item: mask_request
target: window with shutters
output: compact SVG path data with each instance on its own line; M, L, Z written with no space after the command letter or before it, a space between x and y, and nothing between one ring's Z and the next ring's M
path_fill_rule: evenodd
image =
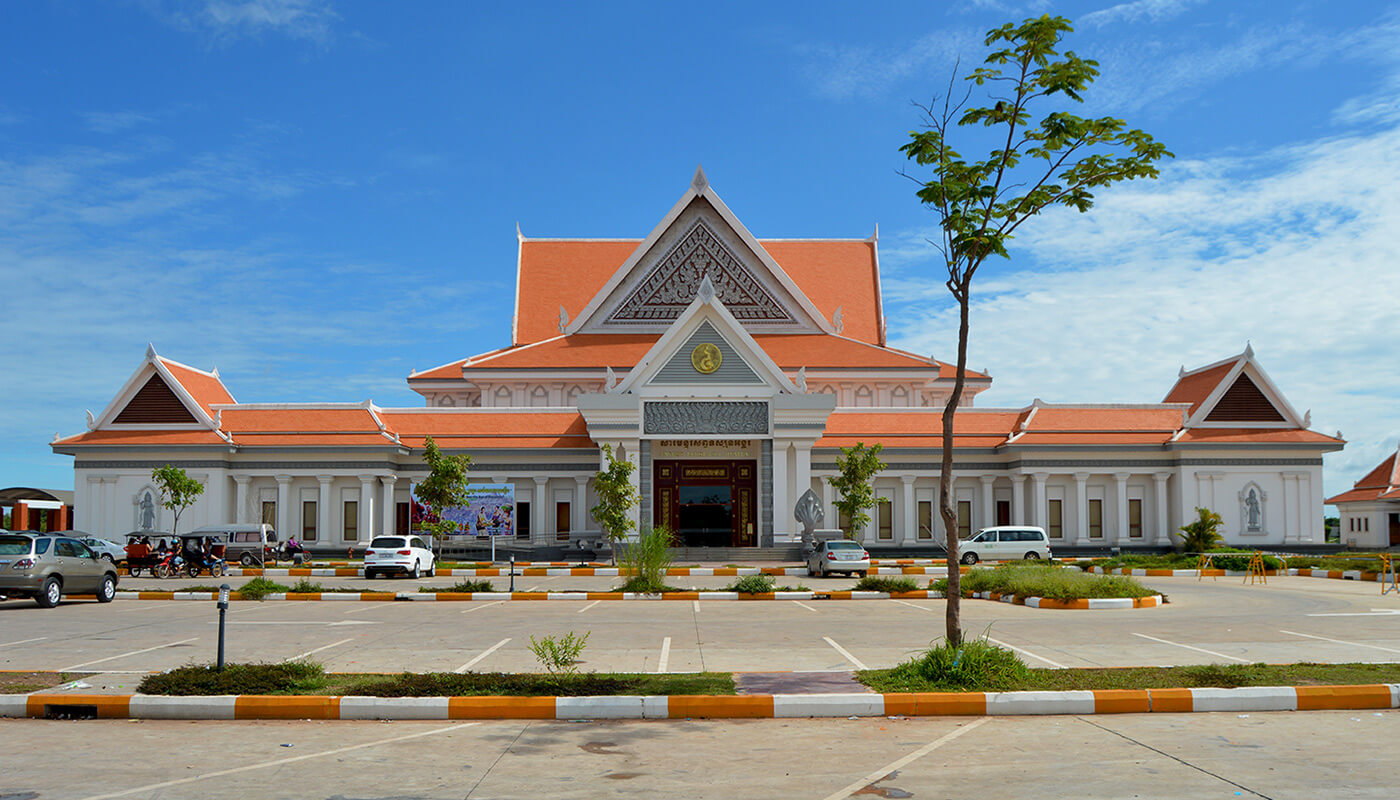
M1103 522L1103 501L1100 499L1089 499L1088 520L1088 531L1090 539L1102 539L1104 535Z

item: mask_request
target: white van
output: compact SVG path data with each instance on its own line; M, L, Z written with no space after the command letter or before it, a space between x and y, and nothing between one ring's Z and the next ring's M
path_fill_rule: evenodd
M1052 557L1046 532L1042 528L1030 526L997 526L981 530L970 539L960 542L960 563L969 565L984 561L991 561L1025 559L1029 560L1048 559Z
M266 560L276 564L276 555L279 545L278 535L272 525L265 524L242 524L208 525L196 529L191 533L222 535L226 546L225 559L228 563L239 562L245 566L261 566Z

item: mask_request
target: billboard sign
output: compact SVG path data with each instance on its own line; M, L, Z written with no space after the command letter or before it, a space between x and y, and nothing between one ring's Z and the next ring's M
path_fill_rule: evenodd
M468 484L467 489L467 505L444 509L442 517L457 524L457 529L451 536L515 536L515 512L514 487L510 484Z

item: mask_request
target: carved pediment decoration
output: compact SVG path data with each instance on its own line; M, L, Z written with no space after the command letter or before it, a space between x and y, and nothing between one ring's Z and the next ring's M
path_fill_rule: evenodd
M676 319L696 297L703 279L708 276L719 298L734 317L742 321L789 323L796 321L744 264L720 239L703 220L699 220L656 264L650 272L609 316L607 325L643 324Z

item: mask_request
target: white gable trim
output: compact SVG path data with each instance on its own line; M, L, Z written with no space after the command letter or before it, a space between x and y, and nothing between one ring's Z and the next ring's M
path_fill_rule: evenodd
M1251 346L1247 345L1246 350L1234 359L1235 363L1186 422L1185 428L1307 428L1306 420L1291 405L1256 360ZM1283 422L1209 422L1205 421L1224 395L1234 384L1241 374L1245 374L1284 418ZM1220 366L1231 359L1226 359L1188 374Z
M723 305L706 276L702 281L698 295L611 393L636 393L650 381L700 326L707 320L769 388L780 393L796 394L801 393L792 381ZM726 395L751 392L755 385L749 384L737 387L725 383ZM667 384L668 391L675 391L671 384Z
M656 245L694 201L703 198L709 202L722 220L769 273L769 277L791 297L811 325L826 333L835 333L830 323L739 220L710 186L702 168L698 168L690 186L677 202L569 324L563 330L566 335L574 334L591 325L597 327L602 320L595 320L609 298L633 273L642 259L652 251Z
M114 420L146 383L152 374L158 374L198 423L183 425L163 425L162 428L181 429L200 429L219 430L215 419L209 416L183 385L164 364L152 345L148 345L144 361L128 379L113 399L88 427L91 431L106 428L147 428L152 426L114 425ZM180 363L180 366L214 377L213 373L205 372Z

